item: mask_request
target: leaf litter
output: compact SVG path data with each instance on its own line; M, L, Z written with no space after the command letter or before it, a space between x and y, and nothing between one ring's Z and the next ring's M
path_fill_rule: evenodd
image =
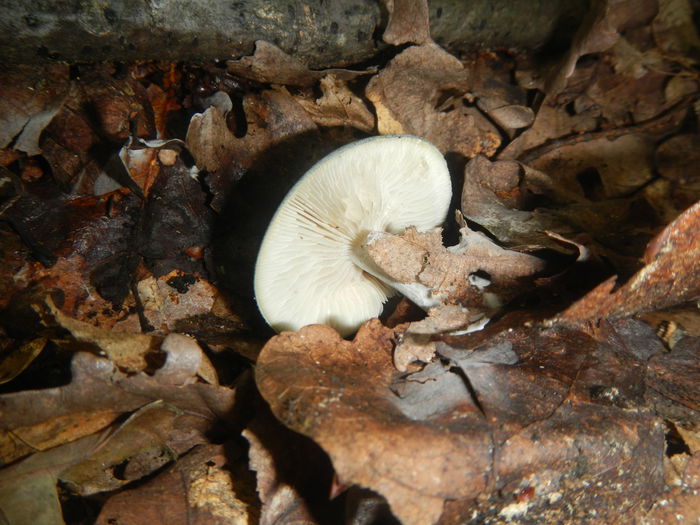
M395 1L386 3L389 19L382 38L392 51L369 66L315 70L266 41L257 42L253 55L214 66L164 63L59 65L3 70L2 81L7 97L0 176L0 338L0 459L0 507L9 524L146 522L307 523L660 523L697 516L699 410L700 187L697 174L698 36L690 1L595 2L566 49L554 54L516 50L446 50L430 39L427 3ZM404 300L363 325L350 341L321 324L273 336L260 320L250 291L256 246L275 205L305 168L340 144L374 134L410 133L431 140L446 156L455 184L454 212L441 230L374 236L365 247L374 264L396 281L423 289L433 302L424 312Z

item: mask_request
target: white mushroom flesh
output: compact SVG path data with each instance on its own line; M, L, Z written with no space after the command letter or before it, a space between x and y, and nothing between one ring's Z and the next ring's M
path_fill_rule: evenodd
M414 226L419 230L433 229L444 221L451 197L451 183L446 163L441 153L429 142L413 136L382 136L363 140L341 148L316 164L288 193L272 220L264 237L257 260L254 287L259 309L269 324L276 330L296 330L308 324L320 323L332 326L343 335L351 334L362 322L379 314L386 298L394 292L385 285L354 263L353 247L363 243L369 232L378 231L400 234L407 226Z

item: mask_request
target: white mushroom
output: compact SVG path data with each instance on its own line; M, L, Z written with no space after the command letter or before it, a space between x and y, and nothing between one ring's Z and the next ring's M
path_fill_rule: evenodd
M445 219L451 198L451 182L446 163L441 153L429 142L414 136L396 135L372 137L344 146L318 162L300 179L283 200L268 227L257 258L254 283L256 300L263 317L276 330L296 330L308 324L320 323L332 326L343 335L350 335L363 322L380 314L385 301L400 284L394 282L373 264L363 251L363 245L378 232L401 234L409 225L425 231L440 225ZM400 291L423 306L430 306L430 298L413 296L412 289L404 289Z

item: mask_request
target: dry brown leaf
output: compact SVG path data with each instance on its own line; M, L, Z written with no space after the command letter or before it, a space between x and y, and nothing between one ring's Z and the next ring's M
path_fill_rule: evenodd
M424 44L432 41L430 34L429 12L427 0L384 0L386 8L389 13L389 19L385 30L382 37L385 43L397 46L408 43L420 44Z
M29 366L34 359L41 353L45 346L47 341L46 337L40 337L19 345L12 348L7 348L0 350L1 357L0 360L0 384L8 382L13 379Z
M554 138L574 133L586 132L597 128L600 111L595 104L589 103L584 96L575 99L580 101L576 108L578 109L573 116L564 107L545 100L536 112L532 125L520 135L508 144L498 155L499 160L515 160L521 157L523 153L532 149Z
M212 105L202 113L193 115L188 128L185 141L188 149L195 159L199 169L211 172L216 172L231 163L232 155L228 150L230 143L236 141L233 133L229 130L223 115L217 107Z
M371 72L371 70L363 72L341 69L330 69L318 71L311 70L308 66L294 56L288 54L273 44L259 39L255 44L254 55L227 61L227 70L235 75L262 83L309 87L314 85L318 80L327 74L334 74L338 79L348 80Z
M469 218L485 226L496 226L495 222L500 214L506 211L502 208L519 208L525 203L524 193L522 187L522 167L515 161L498 161L492 162L480 155L469 161L465 169L465 178L461 196L461 211ZM522 212L508 210L510 213L514 213L524 217ZM481 217L488 224L482 224Z
M311 116L316 124L320 126L350 126L365 132L369 132L375 128L375 117L367 108L362 100L351 92L343 81L330 74L323 77L320 82L320 87L322 91L322 97L314 101L301 97L294 98Z
M534 120L534 113L531 108L515 105L508 105L504 106L500 106L490 110L488 113L500 126L506 129L514 130L530 126Z
M39 390L21 391L0 396L0 413L13 415L0 420L0 450L9 455L1 457L2 461L10 461L32 450L16 444L24 440L38 449L61 443L104 428L121 413L133 411L150 402L161 399L183 411L190 413L210 422L224 417L235 425L235 410L236 389L199 383L181 386L158 382L158 378L142 374L126 375L107 359L80 352L73 357L71 383L65 386Z
M540 157L531 163L532 167L545 173L561 186L570 188L574 192L578 186L580 194L592 200L601 200L629 195L643 186L654 177L652 160L655 141L643 135L628 135L612 140L604 138L561 147Z
M47 304L51 313L62 327L68 330L77 341L95 344L114 364L128 372L141 372L149 366L147 360L148 355L156 352L161 338L145 334L113 332L101 329L87 323L70 318L61 312L49 297Z
M396 515L406 524L434 523L442 512L443 499L476 495L485 484L489 469L487 457L488 441L474 436L483 426L467 396L464 406L445 421L431 425L405 418L398 407L399 401L388 388L393 370L390 357L392 332L383 329L377 321L372 321L361 328L353 343L343 340L330 328L319 325L304 328L298 333L284 333L272 339L263 350L258 362L257 383L277 417L295 430L313 438L330 456L338 476L347 483L356 483L373 489L386 497ZM460 438L457 429L469 426L473 441ZM304 412L311 407L318 407L317 415L309 418ZM282 410L283 405L296 408L299 412ZM293 374L294 380L290 383L291 375L284 379L280 374ZM332 385L342 383L347 385L339 390ZM290 369L288 359L297 363ZM288 381L283 390L280 381Z
M400 236L388 234L374 236L365 247L374 264L395 281L410 285L414 283L421 287L428 299L437 305L460 305L469 311L464 321L475 314L493 311L528 287L525 280L544 270L544 262L536 257L501 248L482 233L473 231L462 222L460 232L460 244L447 248L443 247L440 229L429 232L419 232L410 227Z
M217 211L222 211L230 201L229 197L234 184L240 179L245 170L249 169L265 155L274 146L304 134L313 132L318 129L311 116L291 95L283 90L266 90L259 93L249 93L243 97L242 108L243 114L236 117L245 121L245 136L237 137L232 134L219 110L212 106L203 114L193 115L187 134L186 143L200 169L212 170L207 178L207 184L214 197L210 206Z
M700 193L700 137L696 134L680 134L672 137L658 146L655 153L655 166L661 176L672 181L687 190L695 190Z
M0 83L3 87L3 96L0 102L0 148L6 148L14 138L13 148L34 155L41 153L39 142L40 135L60 109L69 91L69 72L66 64L48 64L43 67L29 66L16 66L12 68L5 67L0 78Z
M548 82L545 91L550 95L558 93L564 89L567 79L572 75L579 57L591 53L605 51L615 44L619 37L617 29L616 18L620 15L614 11L621 12L625 6L625 2L616 3L609 0L597 0L590 8L586 17L574 36L573 40L563 59Z
M204 435L209 424L205 419L187 414L173 406L158 400L139 409L102 442L89 454L60 473L59 478L74 494L88 495L117 489L133 481L141 479L166 465L194 446L204 441Z
M257 490L262 506L260 513L260 525L302 524L313 525L319 522L320 516L313 516L329 504L325 496L330 493L330 476L332 471L321 451L309 440L290 431L279 424L264 406L259 405L255 417L244 431L243 435L250 445L249 454L249 463L257 478Z
M472 157L480 153L488 156L493 155L500 144L501 139L495 127L475 108L463 103L463 97L467 94L469 74L460 61L432 42L424 45L410 47L398 55L377 75L371 79L367 87L366 96L375 106L378 122L378 129L381 134L394 134L407 133L427 138L444 153L455 152L467 157ZM444 100L451 97L455 99L453 104L443 108Z
M557 317L560 321L568 323L577 323L606 318L618 318L661 309L680 304L700 297L700 203L696 203L665 228L649 245L645 258L647 264L628 281L616 289L616 277L611 278L598 286L579 301L575 303Z
M49 525L64 525L60 501L57 490L57 478L61 472L90 453L99 442L99 436L92 435L32 456L7 467L0 471L0 511L5 522L12 525L34 525L39 523Z
M660 0L657 16L653 20L652 25L654 40L661 50L667 53L679 54L689 58L700 48L700 36L693 18L694 12L691 3L687 0Z
M102 508L96 522L100 525L119 523L147 522L153 525L217 524L246 525L257 522L258 510L252 497L255 487L247 487L244 480L234 478L241 470L232 473L225 448L221 445L202 445L194 448L165 471L143 485L123 491L109 498Z
M447 338L436 347L453 366L434 361L419 372L402 377L391 365L391 332L372 320L361 328L353 342L345 341L326 326L309 326L296 333L285 332L269 341L259 357L256 381L276 416L293 429L311 437L327 451L341 480L373 489L386 497L394 513L404 523L434 523L457 524L475 517L509 519L521 515L545 522L571 522L594 518L610 521L626 512L638 512L662 490L663 424L645 407L644 386L639 381L644 365L621 341L614 327L598 341L576 330L512 327L491 333L486 344L478 348L463 347L469 336ZM453 372L451 366L460 367L460 374Z
M74 441L98 432L108 427L121 415L120 409L109 409L69 413L32 424L17 426L16 418L14 414L8 419L0 432L0 463L6 464L33 453L40 452Z

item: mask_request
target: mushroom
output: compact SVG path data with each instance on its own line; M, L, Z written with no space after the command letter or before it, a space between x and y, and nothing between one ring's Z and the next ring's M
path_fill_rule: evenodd
M296 330L306 325L318 323L332 326L343 336L353 333L361 323L380 314L385 300L397 290L424 308L434 306L434 300L422 289L396 282L375 265L363 247L377 235L402 233L410 225L423 232L444 223L451 199L451 182L446 162L438 149L426 140L410 135L373 136L342 147L315 164L290 190L275 213L264 236L256 261L254 283L256 301L265 320L276 330Z

